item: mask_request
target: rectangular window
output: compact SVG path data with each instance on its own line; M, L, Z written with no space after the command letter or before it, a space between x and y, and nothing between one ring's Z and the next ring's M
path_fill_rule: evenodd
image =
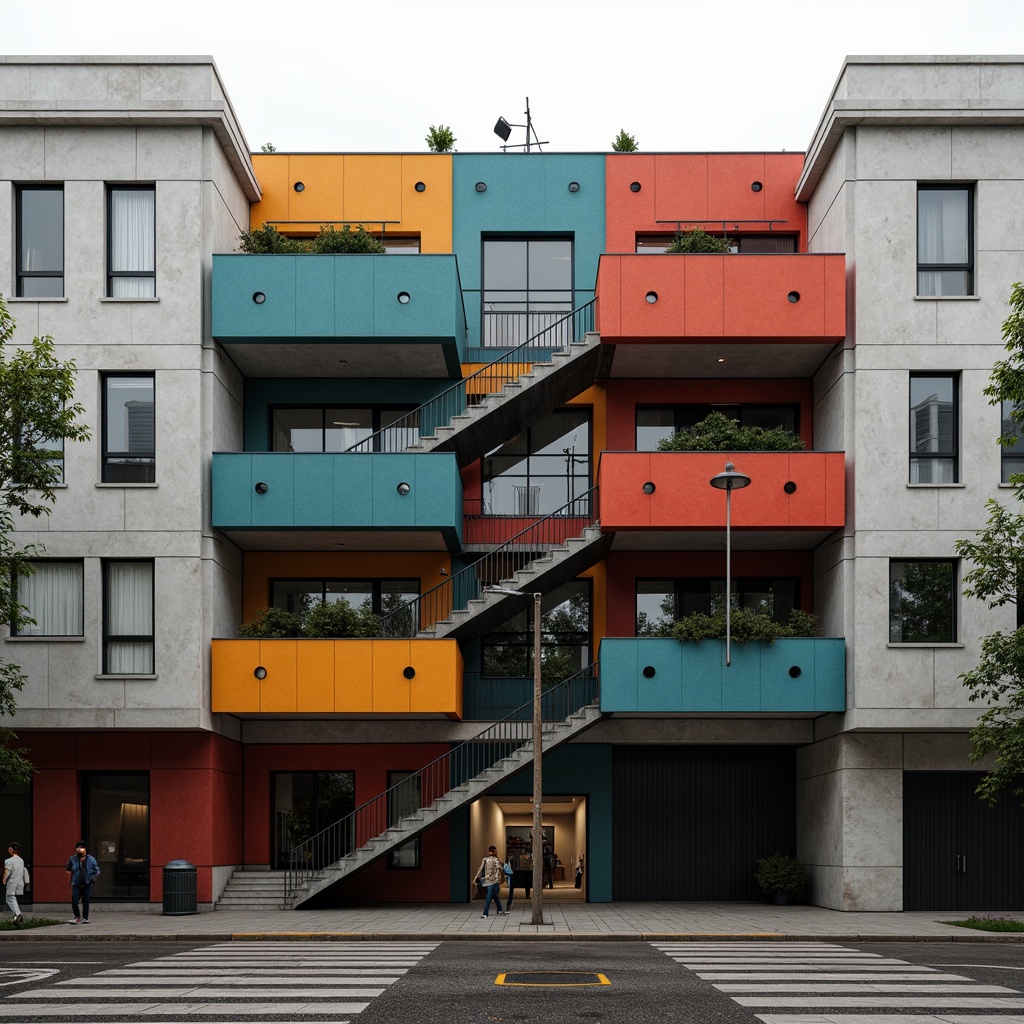
M710 615L725 605L725 582L724 578L692 578L636 581L636 633L638 637L667 635L676 620L697 612ZM775 622L788 623L792 611L799 607L799 580L795 578L741 578L732 580L732 606L768 615Z
M799 426L799 406L794 404L766 404L754 403L732 404L690 404L663 406L636 406L636 451L658 451L660 441L669 439L675 433L696 425L713 412L719 412L731 419L738 421L743 427L783 428L797 434Z
M765 235L731 235L733 251L741 253L768 254L791 254L796 252L797 236L772 233ZM673 233L637 234L635 248L637 254L664 254L675 237ZM710 231L711 234L721 238L720 232Z
M64 197L63 186L23 186L17 189L16 203L17 265L16 296L28 298L64 297Z
M109 561L104 563L104 674L150 675L154 673L154 562L148 561Z
M277 452L343 452L362 445L360 450L380 452L399 452L419 441L418 417L411 408L333 408L302 407L298 408L275 408L271 414L271 450Z
M155 374L141 374L137 375L106 375L103 379L103 447L102 480L107 483L146 483L155 481Z
M916 560L890 560L889 579L890 607L890 643L953 643L957 640L955 607L956 581L956 563L952 560Z
M925 375L913 373L910 378L910 482L914 484L946 484L958 482L958 374Z
M355 807L354 792L356 774L352 771L324 771L320 772L279 772L271 775L271 789L273 805L272 866L281 870L293 865L320 867L350 852L354 844L355 833L350 829L342 833L333 844L304 846L311 838L352 813Z
M135 773L85 774L82 805L84 824L82 832L87 840L89 852L97 859L101 874L94 880L93 899L148 902L150 893L150 780L148 772Z
M920 185L918 191L917 294L923 296L965 296L974 294L973 269L973 189L968 186Z
M151 186L110 186L108 190L108 279L107 296L117 298L155 297L155 188Z
M25 615L35 621L24 623L13 632L19 636L83 636L83 562L48 560L32 562L33 574L16 579L16 599L26 610Z
M388 771L388 826L393 826L401 819L418 811L422 807L421 788L421 777L418 772L400 771ZM389 852L387 860L388 867L394 869L412 869L420 867L420 841L418 837Z
M1002 482L1009 483L1014 475L1024 474L1024 422L1014 419L1014 411L1024 412L1024 408L1010 401L1003 401L1001 409L1001 438L1016 438L1016 443L1010 446L1002 445L1001 450L1002 469L1001 478Z

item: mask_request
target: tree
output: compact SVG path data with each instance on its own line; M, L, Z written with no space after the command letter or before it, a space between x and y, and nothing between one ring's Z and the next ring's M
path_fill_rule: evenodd
M956 543L956 552L973 566L964 576L964 595L985 601L990 608L1014 605L1017 609L1017 628L1010 633L996 632L983 638L980 664L960 677L972 700L989 704L970 735L972 764L992 754L995 764L975 789L979 796L992 804L1003 790L1024 798L1024 629L1021 612L1024 589L1024 513L1013 512L994 499L987 501L989 520L973 541L961 540ZM1003 324L1002 334L1009 357L995 365L985 392L993 405L1008 401L1014 405L1011 421L1016 425L1024 421L1024 288L1020 282L1013 284L1010 300L1011 313ZM1024 476L1013 476L1015 499L1024 500ZM1004 433L999 442L1008 447L1016 444L1017 435Z
M448 126L442 124L437 126L430 125L425 140L430 151L436 153L444 153L451 152L457 140L452 131Z
M75 363L57 360L52 337L35 337L29 346L6 352L13 339L16 325L0 295L0 445L0 619L15 630L34 622L17 598L17 581L33 573L32 559L43 553L41 545L18 546L13 536L15 515L37 517L50 512L55 499L53 488L62 477L64 441L88 441L91 431L78 420L85 408L73 402ZM15 783L28 782L33 770L22 749L11 746L16 738L12 730L0 727L0 779ZM0 715L14 716L17 694L27 680L17 665L0 661Z
M632 153L638 151L637 143L634 136L626 132L625 129L621 129L612 144L612 151L617 152Z

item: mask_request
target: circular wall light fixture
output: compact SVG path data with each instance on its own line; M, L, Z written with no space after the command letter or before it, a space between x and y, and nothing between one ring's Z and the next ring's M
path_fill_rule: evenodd
M656 669L652 666L649 665L644 667L642 671L643 676L648 679L653 678L656 674Z
M397 294L397 301L401 304L408 304L410 300L410 296L408 292L403 291Z
M416 182L414 187L416 191L421 193L426 190L426 186L423 181Z
M797 486L795 482L791 481L787 481L784 485L784 492L791 495L797 490Z
M403 669L403 675L406 679L410 680L414 678L416 674L415 670L412 666L408 666Z
M255 668L253 673L255 678L259 680L265 679L267 675L267 670L264 666L260 665Z
M763 183L759 181L755 181L751 183L751 190L756 193L761 191L763 187Z
M641 191L641 185L638 181L634 181L629 185L631 192L637 193Z
M656 303L659 297L657 292L653 291L646 292L645 298L647 303L652 304Z
M487 192L487 184L479 180L475 185L475 190L480 193Z
M262 495L267 493L269 488L267 482L260 481L255 484L255 488L256 493Z
M568 191L571 193L576 193L580 191L580 183L575 181L571 181L568 186Z
M263 304L266 300L266 294L260 291L256 291L252 297L252 301L256 304Z
M396 488L397 493L402 496L405 496L409 494L411 490L411 487L409 483L403 481L398 484Z
M656 489L655 485L652 481L644 482L642 489L645 494L650 495L654 493Z
M800 301L800 293L797 291L792 291L788 293L787 298L790 303L796 303Z
M304 183L300 181L296 181L293 186L295 192L300 193L304 191L305 187Z
M799 666L792 666L788 671L789 676L794 679L800 677L802 671Z

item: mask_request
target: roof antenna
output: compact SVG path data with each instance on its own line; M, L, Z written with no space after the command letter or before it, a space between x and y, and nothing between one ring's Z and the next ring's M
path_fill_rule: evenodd
M524 148L526 153L530 153L533 146L537 147L540 152L541 145L550 144L546 141L542 142L539 138L532 122L528 97L526 97L526 124L512 124L506 121L503 117L499 117L494 127L494 133L506 143L511 134L511 129L515 127L522 127L526 129L525 140L523 144L504 145L500 147L503 152L517 148Z

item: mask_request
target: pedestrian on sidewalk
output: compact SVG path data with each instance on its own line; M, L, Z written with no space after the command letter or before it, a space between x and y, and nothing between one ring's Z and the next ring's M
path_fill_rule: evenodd
M6 903L12 914L16 925L22 923L23 917L16 896L24 894L26 882L28 878L24 862L20 855L20 844L16 842L11 842L8 847L9 858L4 861L3 883L5 887Z
M499 898L499 890L503 877L503 867L497 856L496 847L492 845L483 859L476 875L477 884L486 886L486 892L485 903L481 917L486 919L489 915L489 909L492 898L497 908L497 915L502 916L506 913Z
M72 892L71 905L73 917L68 924L88 924L92 890L95 879L100 873L98 863L88 851L86 840L80 840L76 845L74 854L69 858L66 868L69 878Z

